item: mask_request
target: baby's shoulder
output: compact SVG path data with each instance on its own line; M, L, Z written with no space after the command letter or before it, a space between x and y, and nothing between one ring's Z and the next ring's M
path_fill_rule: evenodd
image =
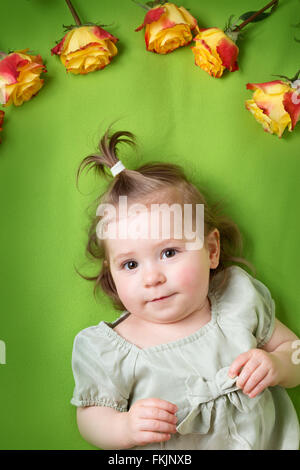
M212 286L211 292L217 300L220 317L226 318L239 318L237 319L247 318L251 321L252 316L254 320L258 316L263 316L267 312L272 312L274 308L274 303L269 290L263 283L238 266L232 266L226 269L226 273L219 273L216 277ZM223 280L225 282L219 282Z
M101 339L105 337L103 333L102 326L101 324L104 322L102 322L97 325L95 325L89 326L81 330L77 333L75 337L74 342L90 342L97 341L95 342L101 341Z
M87 327L77 333L74 340L72 355L73 364L78 362L83 363L90 367L94 365L96 370L105 370L108 375L114 375L118 369L120 376L125 377L128 373L131 377L136 361L136 351L118 335L114 331L107 323L103 321L96 325Z
M216 296L225 301L238 302L240 303L243 299L249 304L249 302L255 302L262 296L268 296L269 290L262 282L255 278L239 266L229 266L224 272L219 273L212 282L211 290Z
M270 338L274 330L275 320L275 303L268 288L260 281L249 274L244 270L237 266L231 266L227 272L227 280L220 289L216 288L215 295L218 305L219 323L228 328L230 332L237 331L236 328L249 331L256 339L257 347L262 347Z
M130 342L126 341L127 331L128 330L127 323L125 319L125 313L118 319L112 322L102 321L98 324L83 329L76 334L74 341L73 351L87 353L109 357L110 355L114 355L116 360L118 357L123 358L129 354L134 356L135 350Z
M97 357L106 353L107 357L111 354L117 355L118 348L116 348L114 334L112 329L102 320L99 324L95 325L89 326L79 331L76 335L74 339L73 346L73 354L80 355L93 355Z

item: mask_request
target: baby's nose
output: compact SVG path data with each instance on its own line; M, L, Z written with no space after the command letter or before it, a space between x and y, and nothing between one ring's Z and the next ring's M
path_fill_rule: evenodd
M144 280L144 284L147 288L147 286L151 286L163 283L167 280L163 272L159 269L153 267L149 269L145 270L143 278Z

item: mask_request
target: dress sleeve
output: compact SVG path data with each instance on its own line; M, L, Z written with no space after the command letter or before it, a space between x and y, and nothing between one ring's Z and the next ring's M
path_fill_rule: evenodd
M217 290L216 294L221 310L219 321L233 332L242 330L250 332L251 336L255 338L256 347L262 347L270 340L274 330L275 322L275 304L268 288L261 282L253 277L240 267L236 266L232 266L226 270L228 275L226 284L219 290Z
M134 361L130 348L119 348L115 346L111 340L101 333L98 326L93 326L81 331L75 338L73 346L72 357L72 367L75 385L71 404L77 406L105 406L114 408L119 411L127 411L128 400L132 381L131 379Z
M261 282L255 278L251 278L252 283L254 288L254 293L253 295L255 300L254 305L256 316L256 322L254 322L253 334L254 334L257 340L257 347L261 347L267 343L270 340L274 330L275 324L275 303L272 297L268 288Z

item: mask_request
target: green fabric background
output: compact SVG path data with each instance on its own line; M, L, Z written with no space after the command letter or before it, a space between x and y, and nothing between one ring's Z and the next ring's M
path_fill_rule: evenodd
M76 426L75 409L70 403L74 385L71 367L71 354L74 337L80 330L103 320L112 321L117 315L109 299L100 294L96 301L93 295L93 285L76 275L74 264L87 275L96 271L85 259L86 234L88 221L86 208L107 185L91 173L81 178L79 192L75 183L76 170L82 158L95 150L99 138L111 122L119 118L114 130L129 130L138 136L138 151L125 148L119 157L131 169L152 159L183 164L188 176L215 201L223 200L226 211L240 226L245 240L245 254L257 269L257 277L269 287L276 302L278 318L300 336L299 268L299 217L300 123L291 134L286 131L282 139L266 133L244 106L244 101L253 95L246 88L246 82L263 82L275 79L272 74L294 75L300 67L300 45L293 38L300 33L293 25L300 21L300 0L285 0L270 19L245 27L245 39L239 42L239 71L224 74L223 78L216 80L194 65L194 57L189 45L163 57L145 50L143 32L135 33L134 29L142 23L145 12L130 0L72 0L82 21L93 21L112 25L105 28L119 38L119 53L106 69L83 76L68 75L57 56L51 56L50 50L63 35L62 24L74 24L64 0L17 0L2 3L0 24L1 32L0 49L6 51L27 48L42 55L47 67L44 86L36 97L18 108L7 107L0 149L1 253L1 303L0 338L6 345L6 364L0 364L0 449L95 449L81 438ZM196 0L182 0L177 6L184 5L197 18L200 27L223 27L230 14L240 15L246 11L260 9L267 1L260 0L200 2ZM300 387L287 390L300 416Z

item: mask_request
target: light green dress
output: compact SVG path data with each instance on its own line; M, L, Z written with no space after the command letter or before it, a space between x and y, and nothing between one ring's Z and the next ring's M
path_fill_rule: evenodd
M236 380L228 377L229 366L238 355L253 348L259 348L269 341L273 333L275 316L274 302L267 288L239 267L233 266L228 269L228 282L220 288L216 288L216 280L211 282L209 297L211 304L211 320L193 334L175 341L141 349L119 336L113 327L129 315L126 311L114 323L102 322L82 330L74 339L72 365L75 382L75 388L71 403L76 406L108 406L125 413L138 399L158 398L177 404L177 434L172 434L169 441L133 447L132 449L188 449L240 450L283 449L299 449L299 424L296 412L286 390L279 386L270 387L254 398L249 398L236 385Z

